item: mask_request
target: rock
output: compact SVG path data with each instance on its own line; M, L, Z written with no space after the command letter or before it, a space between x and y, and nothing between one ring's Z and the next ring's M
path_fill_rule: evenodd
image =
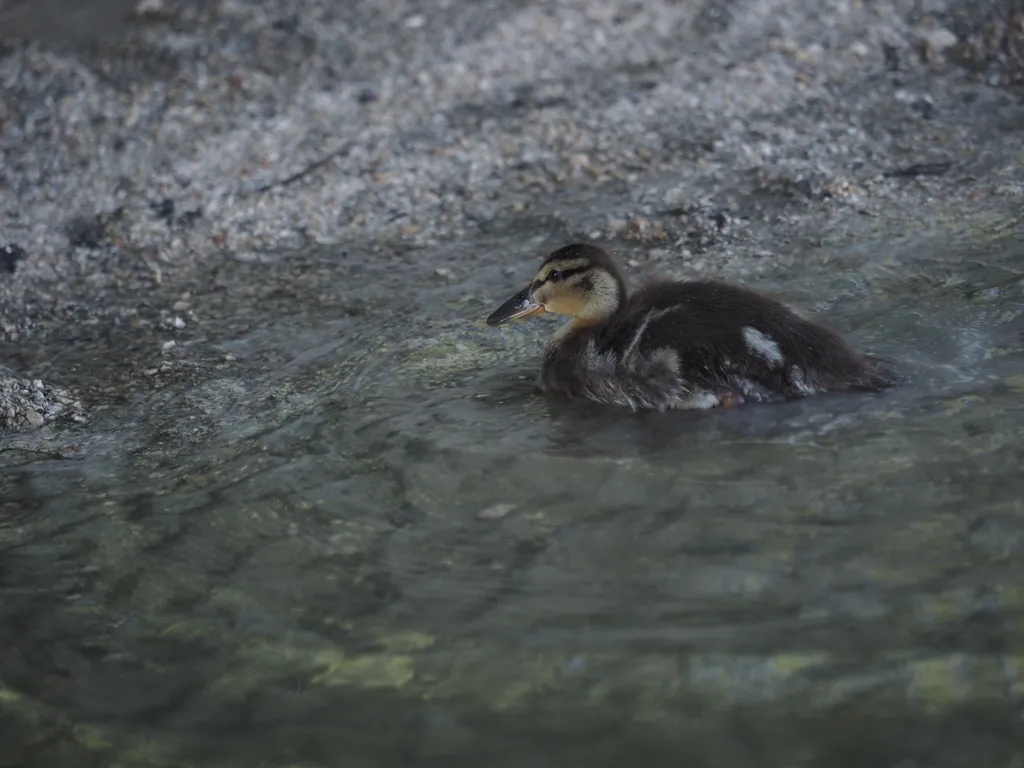
M957 43L957 36L950 31L941 27L932 29L921 32L920 39L927 50L936 53L940 53Z
M852 44L851 44L849 49L851 53L859 58L866 58L870 53L869 47L864 43L860 41L856 41Z
M46 423L65 418L78 422L85 421L83 405L68 391L55 388L38 379L32 380L18 378L7 369L0 367L0 429L15 431L23 429L26 425L37 428Z
M938 27L920 32L918 39L919 45L919 54L922 59L934 67L940 63L946 50L956 45L958 41L957 35L944 28Z
M165 7L164 0L140 0L134 9L137 16L143 16L158 15L165 11Z
M161 201L152 203L149 205L157 218L170 219L174 216L175 208L175 204L174 199L166 198Z
M373 88L362 88L357 95L357 101L361 104L366 104L378 101L379 97L378 93Z
M65 228L70 243L75 246L93 248L100 247L108 238L106 227L106 222L103 217L96 215L94 216L81 216L73 218L66 223Z
M5 272L12 275L15 271L18 263L26 258L27 254L24 249L15 244L11 243L0 248L0 272Z

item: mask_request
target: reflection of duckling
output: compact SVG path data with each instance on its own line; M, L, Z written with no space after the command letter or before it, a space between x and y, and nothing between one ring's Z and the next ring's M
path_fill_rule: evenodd
M550 254L526 289L511 298L486 319L489 325L498 325L545 311L571 317L547 346L542 365L541 387L577 399L629 406L633 409L707 408L737 405L748 399L755 401L781 400L830 391L875 390L892 385L896 378L882 359L855 351L837 334L804 318L778 302L745 289L713 281L653 282L628 297L621 273L609 255L599 247L573 243Z

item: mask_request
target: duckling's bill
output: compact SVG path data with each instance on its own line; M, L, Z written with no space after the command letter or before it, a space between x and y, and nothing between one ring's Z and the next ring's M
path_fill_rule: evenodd
M532 297L532 285L510 298L489 316L486 321L489 326L496 326L526 317L544 312L544 306L535 302Z

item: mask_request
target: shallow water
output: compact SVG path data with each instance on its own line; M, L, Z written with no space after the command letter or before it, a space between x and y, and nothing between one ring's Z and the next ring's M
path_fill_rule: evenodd
M0 728L5 746L0 765L237 766L546 765L801 766L1021 765L1024 758L1024 229L1014 218L976 230L892 234L821 247L758 285L812 310L861 346L896 359L908 379L898 390L702 413L638 414L546 399L533 387L541 346L553 326L546 318L491 330L482 317L527 279L546 240L529 241L511 261L483 240L443 253L306 253L295 293L280 284L296 267L285 257L238 268L220 291L236 331L208 344L212 353L242 361L203 382L111 404L84 434L54 436L62 457L15 452L6 460L0 534ZM271 322L249 323L244 308L257 306ZM235 287L256 284L256 300Z

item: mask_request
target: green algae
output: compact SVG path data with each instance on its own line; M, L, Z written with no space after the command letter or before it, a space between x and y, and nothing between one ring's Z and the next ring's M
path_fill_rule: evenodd
M325 649L314 654L312 662L324 670L312 677L311 682L315 684L352 686L369 689L378 688L401 688L415 677L414 658L407 655L381 654L364 654L356 656L350 656Z
M1011 391L1018 392L1024 392L1024 375L1012 375L1004 378L1004 381Z
M45 706L27 697L19 692L6 687L0 686L0 709L14 717L28 727L44 727L54 718L54 714Z
M374 631L372 635L385 650L395 653L407 653L426 650L438 642L437 636L414 630L393 630L385 628L381 628Z
M94 725L80 723L71 726L71 734L75 741L91 752L108 752L116 745L108 730Z
M907 700L933 715L955 710L969 702L976 704L992 704L1009 708L1015 698L1013 672L1015 657L993 655L976 655L959 653L912 659L906 664Z

